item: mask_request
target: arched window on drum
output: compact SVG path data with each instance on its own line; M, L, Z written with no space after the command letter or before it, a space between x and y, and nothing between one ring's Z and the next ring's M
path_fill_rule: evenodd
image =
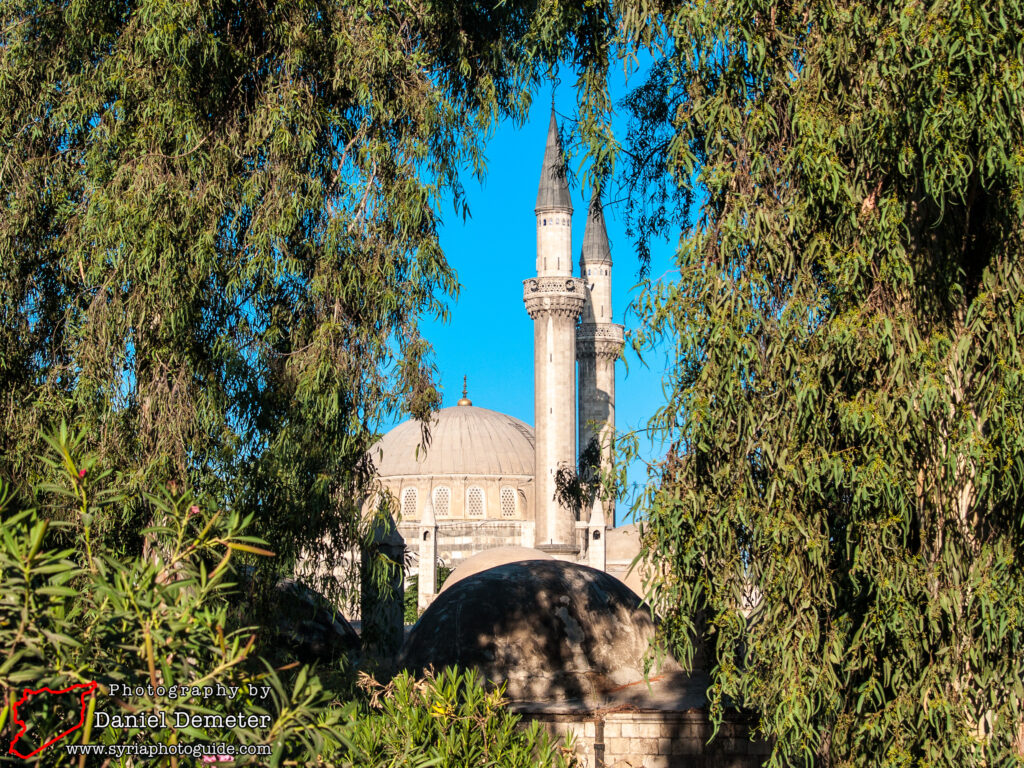
M483 489L479 487L474 486L467 489L467 502L466 506L467 512L467 517L477 518L481 518L485 516L485 498Z
M407 488L402 492L401 511L402 518L408 520L417 518L417 490L414 488Z
M500 490L500 497L501 517L504 519L511 519L517 517L517 499L515 489L511 487L502 487Z
M451 496L450 489L446 486L440 486L433 491L433 504L436 517L446 517L450 516L451 504Z

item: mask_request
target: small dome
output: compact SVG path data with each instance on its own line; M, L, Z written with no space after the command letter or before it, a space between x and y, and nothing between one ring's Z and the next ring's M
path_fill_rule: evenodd
M407 421L390 430L370 451L379 477L455 475L533 476L535 458L533 429L519 419L491 410L470 405L460 405L439 410L434 416L430 429L430 444L424 448L420 445L421 435L420 423L414 420Z
M656 629L652 618L637 596L611 575L582 565L554 560L531 560L505 564L464 578L439 595L413 628L406 643L403 659L405 668L416 671L457 665L477 668L492 682L507 681L507 692L512 701L533 702L576 700L594 703L645 695L644 660ZM666 659L658 674L675 679L682 673L673 659Z
M268 650L273 654L278 654L305 662L329 662L342 657L353 658L360 648L360 638L334 604L323 595L302 582L292 578L281 578L268 594L270 614L275 618L269 627ZM251 567L240 574L242 584L250 591L256 588L258 578ZM243 622L252 618L243 615Z
M509 563L531 560L554 560L553 556L540 550L525 547L509 546L495 548L482 551L468 558L458 565L445 581L441 589L442 593L460 581L477 573Z

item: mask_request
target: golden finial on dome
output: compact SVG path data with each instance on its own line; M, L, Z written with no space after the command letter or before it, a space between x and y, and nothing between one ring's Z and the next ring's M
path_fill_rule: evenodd
M467 394L467 378L464 374L464 384L462 394L462 398L458 401L457 405L462 406L472 406L472 401L468 399Z

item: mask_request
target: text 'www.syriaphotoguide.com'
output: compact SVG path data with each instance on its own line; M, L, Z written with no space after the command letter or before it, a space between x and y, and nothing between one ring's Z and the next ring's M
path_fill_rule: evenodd
M71 755L93 755L109 757L135 756L152 758L163 756L182 756L204 758L203 762L216 762L218 757L225 757L229 758L252 755L269 756L271 752L271 745L242 745L222 743L197 743L170 745L162 744L100 745L66 745L66 752Z

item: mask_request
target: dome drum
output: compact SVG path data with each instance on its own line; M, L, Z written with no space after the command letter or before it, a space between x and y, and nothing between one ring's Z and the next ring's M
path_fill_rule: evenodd
M392 497L392 508L400 511L400 523L420 521L428 496L433 503L435 516L438 522L449 520L526 520L532 493L532 477L514 476L434 476L430 477L408 477L383 479L385 487Z

